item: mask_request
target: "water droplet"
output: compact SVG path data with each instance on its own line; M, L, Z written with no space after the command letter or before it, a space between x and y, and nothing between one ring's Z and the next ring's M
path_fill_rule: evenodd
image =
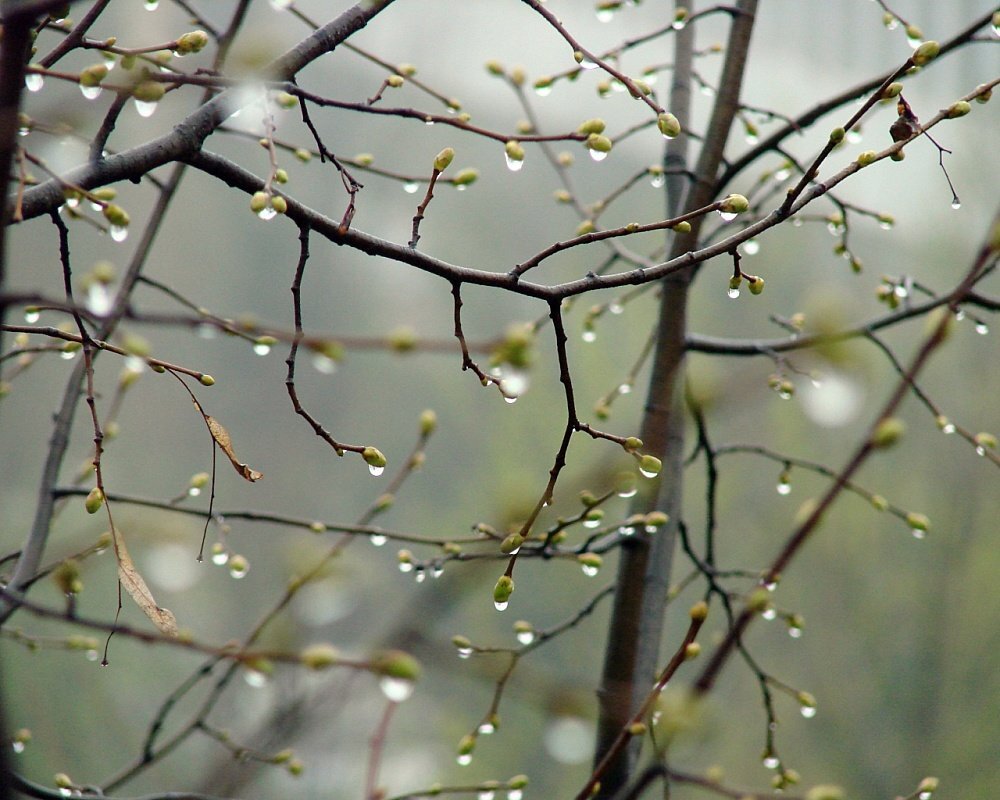
M618 529L618 533L622 536L630 536L634 535L636 531L635 527L631 526L622 526Z
M911 532L914 538L918 539L924 539L926 536L926 531L922 529L918 528L912 528ZM978 454L978 448L977 451Z
M653 478L657 476L659 472L653 471L649 471L644 469L640 467L639 471L644 477L649 478Z
M583 342L590 343L595 342L597 337L595 332L592 330L585 330L582 335Z
M276 210L269 205L257 212L257 217L264 221L268 221L274 218L277 214Z
M417 583L421 583L425 581L426 577L426 573L425 569L421 568L417 568L414 575L414 578Z
M145 9L151 12L156 11L159 6L159 0L146 0L145 5Z
M419 187L418 182L414 181L408 181L403 184L403 188L406 193L410 194L414 194L418 191Z
M592 70L598 67L597 63L591 60L584 56L579 63L580 68L584 70Z
M686 27L687 21L685 18L680 20L676 20L671 24L671 28L676 31L680 31Z
M137 112L141 117L148 118L154 114L157 108L158 104L157 102L151 102L138 100L134 100L135 107Z
M336 362L324 354L320 353L314 353L312 359L312 364L316 371L326 375L333 374L336 370Z
M582 571L585 576L590 577L595 577L599 572L599 567L592 565L588 564L584 564L582 567Z
M798 639L802 637L802 629L796 626L790 626L788 630L789 636L794 639Z
M706 97L713 97L715 94L715 90L711 86L707 85L702 85L700 89L701 94Z
M977 334L982 335L987 335L989 332L989 328L987 324L982 322L976 324L974 329Z
M377 477L382 475L385 469L385 466L377 466L369 463L368 468L371 475Z
M460 659L466 659L470 658L473 652L472 648L458 648L457 652Z
M220 566L225 565L229 559L229 552L223 549L213 552L211 559L214 564Z
M597 10L596 17L599 22L606 23L610 22L614 19L614 14L612 10L607 8L602 8Z
M38 321L40 317L40 312L34 308L30 310L26 310L24 314L24 319L27 324L32 324Z
M620 384L617 390L619 395L626 395L632 392L632 388L631 384L627 383Z
M495 727L492 723L488 722L483 722L478 728L478 733L485 735L492 735L495 731Z
M801 715L805 718L810 719L816 716L817 710L815 706L802 706L800 710Z
M518 642L523 645L530 645L535 639L536 635L534 631L529 630L527 631L519 631L516 635Z
M618 492L618 497L625 499L633 497L637 492L637 487L634 485L632 485L627 488L625 488Z
M14 753L19 754L24 752L25 748L25 743L22 741L13 741L12 744L12 749Z
M470 764L472 760L472 754L459 754L456 760L459 766L466 766Z
M954 424L949 422L945 424L942 428L942 433L947 435L955 433L956 429Z
M123 226L111 225L109 228L109 233L113 241L120 243L125 241L128 236L128 228Z
M249 686L253 688L263 688L267 683L267 678L266 674L260 671L251 669L246 669L243 674L244 681Z
M249 564L244 557L234 556L230 561L229 571L232 578L238 580L242 579L248 574L249 568Z
M719 210L718 212L723 221L727 222L731 221L736 218L737 214L733 212L726 212Z
M260 356L264 356L270 353L271 349L271 345L264 343L258 343L253 344L253 352Z
M435 120L429 117L427 117L424 122L426 126L432 126L435 124Z
M650 181L651 186L656 189L662 188L665 184L666 178L662 173L653 176Z
M86 651L85 656L86 659L91 662L96 662L100 655L96 649L90 649Z
M774 592L777 586L777 583L773 581L769 582L765 582L763 585L765 589L769 592Z
M775 769L779 766L780 762L777 757L772 755L768 755L763 758L762 762L765 768L770 769Z
M545 97L551 94L553 86L552 88L552 84L536 86L534 90L537 96L541 97Z
M729 288L727 291L727 296L732 299L737 299L740 295L740 290L737 288Z
M899 284L895 286L893 291L894 295L900 299L904 299L908 297L908 290L904 284Z
M382 676L379 681L379 686L386 698L393 702L399 703L405 701L412 695L415 685L413 681L398 678L390 676Z
M585 519L582 524L584 528L593 529L599 527L601 523L601 519Z
M25 75L25 87L31 92L38 92L44 87L44 79L41 74L33 73L29 73Z
M929 791L925 791L918 794L918 800L931 800L933 793Z
M508 169L513 172L517 172L521 170L524 163L523 159L512 159L509 154L505 153L505 161Z
M514 789L507 792L507 800L523 800L523 790L519 789Z
M88 100L93 100L98 98L102 92L102 86L85 86L81 85L80 88L82 95Z
M790 494L791 490L790 483L782 481L777 484L776 490L779 495L786 496Z
M293 4L293 0L270 0L270 4L274 9L279 11L284 10L288 8Z
M764 620L768 621L772 621L776 618L777 614L776 609L770 606L764 610L761 615Z
M67 361L72 360L76 354L76 350L63 350L60 354L60 358Z
M600 162L606 159L608 155L608 152L596 150L597 149L590 149L589 152L591 157L594 162Z
M611 301L608 306L608 310L611 314L618 315L622 314L624 311L624 306L621 302L615 301Z
M975 448L976 454L981 457L985 457L986 453L986 449L984 446L980 445ZM914 529L914 535L917 536L917 531ZM65 359L65 354L63 356Z
M400 572L405 574L413 571L414 567L413 563L409 561L403 561L399 563L399 568Z
M495 790L490 789L488 790L480 791L477 795L477 800L494 800L495 796Z
M879 222L879 227L883 230L887 230L887 231L892 229L894 224L892 221L887 220L883 220Z
M509 603L508 601L500 602L495 600L494 604L496 611L505 611L508 607Z
M373 534L368 538L371 544L376 547L381 547L385 545L387 540L387 536L380 534Z
M862 142L863 136L860 131L856 129L852 129L846 133L846 140L850 143L854 144Z
M780 399L789 400L793 395L793 393L785 389L779 389L777 393Z
M757 254L759 252L760 246L759 242L755 239L750 239L743 243L743 250L744 254L752 256Z
M439 564L435 564L432 568L431 572L432 578L436 579L441 577L444 570L443 566Z
M779 182L783 182L789 178L791 174L791 170L787 168L783 168L775 171L774 176L775 181ZM801 225L802 224L801 220L798 220L798 224Z

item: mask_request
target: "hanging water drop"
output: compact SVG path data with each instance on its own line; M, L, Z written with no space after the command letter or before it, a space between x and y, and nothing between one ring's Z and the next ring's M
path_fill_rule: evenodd
M403 184L403 188L406 193L411 194L415 194L419 188L419 184L415 181L408 181Z
M784 496L790 495L791 490L791 485L786 481L779 481L776 488L778 494Z
M244 671L243 676L245 683L252 688L263 688L267 683L267 678L266 674L258 670L250 669L249 668Z
M505 153L505 160L507 168L512 172L517 172L521 170L524 163L523 159L514 159L507 153Z
M594 577L598 575L599 571L599 567L595 565L589 564L583 564L581 568L584 575L588 577Z
M768 606L761 614L762 618L767 621L773 621L777 616L776 609L772 606Z
M606 159L608 155L608 152L598 150L594 149L590 149L589 151L591 159L596 162L600 162Z
M422 568L417 568L415 571L414 578L417 583L423 583L426 578L426 571Z
M382 475L385 469L385 466L377 466L373 464L369 464L368 468L371 475L377 477Z
M807 705L803 705L800 710L801 715L805 718L810 719L816 716L817 710L815 706Z
M459 766L467 766L471 763L472 759L472 754L459 754L456 760Z
M790 626L788 630L789 636L794 639L799 639L802 635L802 629L797 626Z
M109 228L109 233L112 240L118 243L124 242L127 238L128 234L128 227L116 225L111 225Z
M268 221L272 219L277 215L277 211L269 205L268 205L261 209L257 213L258 218L264 221Z
M488 790L480 791L477 795L477 800L494 800L495 796L495 790L489 789Z
M590 529L595 529L601 526L601 518L586 518L582 523L583 527Z
M552 84L542 84L534 86L534 90L537 96L541 97L545 97L551 94L552 90Z
M585 56L583 56L579 62L579 66L584 70L592 70L597 68L598 64Z
M399 571L404 574L412 572L414 570L414 566L412 562L408 560L404 560L399 562Z
M229 552L221 548L221 546L217 545L220 549L213 548L213 553L211 557L212 563L218 566L224 566L229 560Z
M24 742L19 740L15 740L12 744L12 749L15 754L20 754L24 752L26 746Z
M621 302L617 301L611 301L608 306L608 310L611 314L616 315L621 315L624 311L624 306Z
M460 659L464 660L470 658L473 652L472 647L465 647L461 648L458 648L457 652Z
M265 356L271 352L271 345L266 343L256 342L253 346L253 352L257 355L261 356Z
M743 253L749 256L756 255L759 251L760 247L759 242L755 239L748 239L743 245Z
M767 755L762 759L762 763L764 767L771 770L775 769L779 766L780 762L776 756L772 755Z
M956 429L955 424L948 422L941 428L942 432L947 435L955 433Z
M102 92L102 86L85 86L81 85L80 88L81 92L85 99L90 100L98 99Z
M414 681L389 676L382 676L379 681L379 686L386 698L393 702L398 703L405 701L412 695L414 688Z
M233 555L229 560L229 573L232 578L238 580L243 579L247 574L249 570L249 563L246 558L240 555Z
M588 329L583 332L582 336L582 340L587 343L593 343L597 339L596 333L592 330Z
M159 0L145 0L145 9L149 12L156 11L159 6Z
M496 610L501 612L506 610L509 605L509 601L495 601L494 604Z
M495 731L495 726L490 722L485 722L480 724L477 730L479 734L486 735L492 735Z
M924 529L920 528L912 528L911 532L914 538L920 540L925 538L927 533ZM977 451L978 454L978 448Z
M639 471L644 477L648 478L652 478L656 477L659 473L658 471L653 471L644 469L640 467Z
M662 188L665 184L665 175L661 174L656 174L651 178L650 183L651 187L657 189Z
M975 325L974 329L977 334L985 336L989 334L989 328L987 324L983 322L979 322Z
M596 17L599 22L604 23L612 22L614 16L613 10L608 8L599 8L596 12Z
M439 564L436 564L432 567L431 572L432 578L436 579L441 577L444 570L443 566Z
M320 353L314 353L311 362L316 371L326 375L333 374L336 370L336 362L324 354Z
M732 299L737 299L740 295L740 290L734 287L730 287L727 291L727 296Z
M30 308L25 310L24 317L25 323L32 324L38 321L40 317L40 312L34 308Z
M525 630L517 632L516 636L518 642L523 645L528 645L534 642L536 633L532 630Z
M136 99L134 102L137 113L142 117L147 118L151 117L156 111L158 104L157 102L144 101Z
M637 491L637 486L633 484L629 486L622 488L616 495L621 498L626 499L630 498L636 495Z
M293 0L270 0L270 4L275 10L280 11L287 9L293 4Z
M846 139L849 143L856 144L861 142L863 138L862 133L857 129L852 129L846 133Z
M33 92L38 92L44 87L44 78L41 74L35 73L29 73L25 75L24 83L28 91Z

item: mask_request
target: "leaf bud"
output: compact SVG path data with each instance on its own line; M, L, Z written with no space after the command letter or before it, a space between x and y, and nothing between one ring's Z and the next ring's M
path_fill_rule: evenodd
M977 448L986 449L996 449L998 445L998 440L996 436L989 432L979 432L972 438Z
M74 786L72 779L65 773L60 772L55 774L53 778L55 785L60 789L72 789Z
M389 76L386 80L386 84L390 87L394 88L398 88L402 86L405 82L403 76L396 74L394 74Z
M903 86L901 82L896 81L889 84L883 92L882 97L886 99L896 97L901 93Z
M748 287L751 294L756 295L761 294L764 288L764 280L758 276L750 276L748 279Z
M977 87L977 93L975 97L976 102L982 104L988 103L992 96L992 88L984 84L982 84Z
M111 225L124 228L128 226L130 222L130 218L127 212L120 206L113 203L109 203L103 207L102 211L103 215Z
M719 210L724 213L729 213L736 214L744 212L749 208L749 202L745 196L737 194L730 194L720 202Z
M640 721L641 722L635 722L629 725L628 732L630 736L644 736L648 729L646 724Z
M79 81L80 86L87 87L98 87L107 75L109 70L106 64L100 63L88 67L82 70L80 74Z
M685 660L692 660L700 655L701 651L701 645L697 642L691 642L685 646L684 656Z
M303 773L305 767L304 762L296 758L294 758L287 762L286 769L291 776L298 777Z
M511 69L509 74L511 82L516 86L522 86L524 83L527 77L524 69L520 66L516 66Z
M604 120L599 118L594 118L583 121L577 129L579 133L588 135L593 134L601 134L605 130L606 124Z
M675 116L668 112L658 114L657 125L660 134L667 138L676 138L681 132L681 125Z
M512 789L522 789L528 785L529 779L527 775L519 774L511 777L507 782L507 788Z
M609 153L613 147L613 143L610 138L601 134L590 133L585 142L585 146L589 149L601 153Z
M199 378L200 383L205 386L209 387L215 385L215 380L213 376L209 374L202 374Z
M931 793L937 790L939 786L939 779L935 777L925 777L920 783L918 787L918 792L926 792Z
M906 523L914 530L924 532L928 531L931 523L927 516L918 512L909 512L906 516Z
M333 645L326 643L318 643L304 648L300 653L300 661L308 668L314 670L320 670L336 664L339 657L339 652Z
M377 468L384 468L387 463L387 459L381 451L372 446L366 446L362 451L362 456L364 460L369 466Z
M623 445L626 450L630 452L634 452L643 446L643 442L639 437L631 436L625 439Z
M662 511L652 511L645 515L644 520L644 524L648 527L659 528L666 524L669 520L669 515Z
M372 662L372 668L377 674L402 680L415 681L420 677L421 671L420 663L409 653L399 650L388 650L377 655Z
M459 755L469 755L474 751L476 743L475 737L470 734L467 734L460 739L457 750Z
M524 541L524 537L518 533L513 533L504 538L500 545L501 552L508 555L513 553L521 547Z
M446 147L441 150L434 160L434 169L439 172L443 172L451 164L455 154L454 148Z
M645 454L639 460L640 471L647 477L654 477L659 474L662 468L662 463L660 459L651 455Z
M257 191L252 196L250 202L251 211L255 213L259 213L267 208L270 200L269 195L263 191Z
M923 66L935 58L940 53L940 46L938 42L932 40L921 43L914 52L911 58L913 62L916 66Z
M85 501L85 508L88 514L95 514L100 510L104 503L104 495L101 489L95 486L88 494Z
M954 103L947 109L946 118L952 119L967 115L971 111L971 107L968 101L961 100Z
M594 232L596 228L595 223L591 220L587 219L579 224L576 230L576 236L582 236Z
M419 421L420 429L420 434L425 437L433 433L437 426L437 417L436 412L432 409L426 409L421 412Z
M327 526L321 521L314 521L309 524L309 530L316 534L321 534L327 531Z
M507 575L502 575L498 580L493 591L493 598L496 604L500 604L507 603L514 589L514 583L512 578Z
M898 150L890 155L891 160L898 162L905 160L905 152L902 150Z
M504 66L497 60L489 60L484 65L487 71L494 76L501 76L505 74Z
M757 587L748 597L746 603L748 609L756 613L760 613L766 610L771 604L771 593L764 587Z
M516 140L509 140L505 145L505 152L508 158L513 161L523 161L525 154L523 146Z
M905 432L906 428L905 424L901 419L893 417L887 417L879 421L872 434L871 442L874 447L883 448L891 446L897 442Z
M278 93L274 98L276 103L279 107L287 110L295 107L299 101L297 97L290 93L282 91Z
M873 150L867 150L859 154L856 161L862 167L869 165L877 160L877 153Z
M309 162L312 158L312 153L308 149L302 148L296 148L293 152L294 157L298 160L303 163Z
M845 800L846 796L845 792L840 786L834 785L815 785L805 794L805 800Z
M162 99L166 91L164 84L159 82L151 81L143 81L135 85L132 90L132 95L134 99L140 102L155 103Z
M281 196L276 195L271 197L270 204L275 211L280 214L284 214L287 212L288 206L286 199Z
M80 593L84 587L80 576L79 565L76 559L69 558L59 564L53 573L52 577L62 593L66 595L75 595Z
M882 495L875 494L871 496L870 501L874 509L881 512L888 510L889 506L888 500Z
M177 55L181 56L198 52L204 48L209 42L209 35L204 31L200 30L196 30L184 34L178 38L174 51Z
M923 37L923 31L916 25L911 24L906 26L905 30L905 34L908 39L915 41L920 41Z
M577 560L580 565L584 567L588 567L595 570L599 569L603 564L603 559L599 554L587 552L588 553L581 553L577 555Z
M704 601L698 601L689 609L689 616L692 621L703 621L707 618L709 610L708 604Z
M685 234L691 232L691 226L689 222L685 220L677 223L671 228L677 233Z
M837 144L844 140L846 133L844 127L835 127L831 132L829 138L831 142Z
M459 171L452 179L452 183L457 186L465 186L473 183L478 179L479 175L478 171L473 168L466 168Z

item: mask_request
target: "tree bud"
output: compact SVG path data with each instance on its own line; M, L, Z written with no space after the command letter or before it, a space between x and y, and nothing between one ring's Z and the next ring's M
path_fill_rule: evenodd
M897 442L905 432L906 428L905 424L901 419L893 417L887 417L880 421L873 432L871 441L874 447L882 448L891 446Z
M333 645L326 643L319 643L304 648L300 653L300 661L308 668L314 670L320 670L336 664L339 657L339 652Z
M166 91L164 84L159 82L151 81L142 81L132 88L132 95L134 99L140 102L155 103L162 99Z
M950 119L961 117L970 113L971 109L970 103L964 100L960 100L952 104L948 109L945 116Z
M923 66L935 58L940 53L940 46L938 42L934 41L925 41L916 48L911 58L913 62L916 66Z
M439 172L443 172L451 164L455 154L454 148L446 147L441 150L434 160L434 169Z
M681 132L681 126L678 120L673 114L667 112L659 115L657 119L657 126L662 136L669 138L676 138Z
M511 554L520 548L524 541L524 537L520 533L515 533L509 535L502 540L500 547L501 552L505 554Z
M362 457L369 466L377 468L384 468L387 463L386 457L376 448L372 446L366 446L362 452Z
M104 495L101 489L95 486L88 494L85 501L85 508L88 514L95 514L100 510L104 503Z
M177 41L174 51L177 55L181 56L198 52L204 48L209 42L209 36L205 31L197 30L182 35Z
M606 124L604 120L599 118L585 120L578 128L578 132L582 134L601 134L605 130Z
M473 168L466 168L459 171L452 179L452 183L457 186L465 186L473 183L478 179L479 175L478 171Z
M514 583L512 578L507 575L502 575L498 580L494 588L493 595L495 603L500 604L507 603L514 589Z
M722 213L729 213L736 214L744 212L749 208L749 202L745 196L737 194L731 194L722 200L719 209Z
M372 664L373 669L377 674L402 680L415 681L420 677L421 671L420 663L411 654L398 650L389 650L379 654L373 659Z

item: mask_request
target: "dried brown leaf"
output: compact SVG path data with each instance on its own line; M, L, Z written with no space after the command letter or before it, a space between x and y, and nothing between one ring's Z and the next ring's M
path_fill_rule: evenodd
M230 435L223 425L210 415L205 414L204 418L213 438L229 459L239 474L248 481L255 482L263 477L262 473L251 468L247 464L240 462L233 450Z
M125 546L124 541L119 531L115 530L115 551L117 559L119 579L121 584L145 614L161 632L170 636L177 636L179 632L174 614L170 611L157 605L152 594L143 578L136 568Z

